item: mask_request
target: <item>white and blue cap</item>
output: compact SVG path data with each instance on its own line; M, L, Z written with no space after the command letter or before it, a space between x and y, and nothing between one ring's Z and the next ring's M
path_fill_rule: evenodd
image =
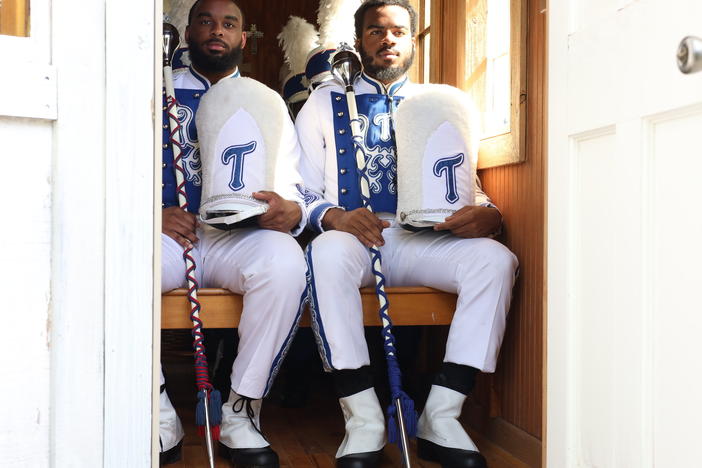
M282 94L286 102L290 103L294 103L306 100L309 95L306 79L304 73L288 75L283 84Z
M318 34L314 26L302 18L295 16L290 16L287 22L277 37L279 44L283 50L285 59L286 71L283 77L282 92L284 100L290 104L304 101L308 96L308 85L305 75L305 69L308 53L318 46Z
M311 89L328 80L334 79L331 75L331 56L341 43L354 44L355 40L354 14L361 4L362 0L320 0L317 19L319 27L319 46L309 53L305 69L305 73Z
M203 223L224 229L240 227L244 221L266 212L268 204L252 197L253 192L274 190L276 161L281 149L281 134L288 115L284 104L277 93L259 82L248 78L223 79L210 88L203 97L196 116L196 123L200 144L202 171L202 200L200 208L200 219Z
M311 91L324 82L333 79L331 72L331 57L336 49L328 49L322 46L320 46L310 52L305 69L305 75Z
M478 149L478 115L468 95L459 89L445 85L424 85L418 93L405 99L398 108L395 117L395 125L397 146L398 198L396 217L398 223L409 229L427 228L439 223L462 207L475 204L475 186Z

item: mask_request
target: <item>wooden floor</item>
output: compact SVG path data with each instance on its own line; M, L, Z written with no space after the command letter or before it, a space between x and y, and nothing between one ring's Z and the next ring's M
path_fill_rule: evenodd
M282 374L270 394L264 402L261 416L262 430L279 456L282 467L334 467L334 455L344 435L343 417L329 377L320 373L314 373L305 377L310 380L310 391L305 405L300 408L287 408L280 405L285 383L290 377ZM192 374L192 358L187 348L179 349L171 343L166 343L162 358L166 374L169 394L184 425L186 434L184 441L182 461L168 466L175 468L196 468L208 466L204 441L198 437L194 424L195 392ZM488 460L489 468L529 468L528 466L475 434L470 434ZM387 445L383 452L382 467L402 467L399 449L394 445ZM416 445L412 441L412 467L440 467L438 464L419 460L416 456ZM216 467L231 467L224 458L216 458Z

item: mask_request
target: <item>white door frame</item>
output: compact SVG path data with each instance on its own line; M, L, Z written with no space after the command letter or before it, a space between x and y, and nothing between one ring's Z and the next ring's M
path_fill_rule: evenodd
M152 442L154 375L154 333L161 326L153 312L158 307L160 296L155 294L154 266L158 260L155 254L155 178L161 174L155 170L156 128L160 129L161 93L156 94L157 81L160 89L160 78L155 72L155 61L161 54L155 48L160 28L161 4L154 0L106 1L106 96L105 299L105 402L104 467L143 467L158 462L152 454L159 449Z
M109 1L80 4L52 2L54 62L58 72L59 115L55 128L55 189L54 290L55 348L52 353L52 466L148 467L158 463L157 431L153 437L154 379L154 336L160 325L153 311L160 303L155 291L154 265L159 264L155 249L155 178L161 179L154 160L157 130L160 126L160 91L160 80L154 64L160 55L155 46L160 33L161 3L154 0Z
M86 2L79 5L47 0L51 18L51 63L57 74L57 119L54 125L53 177L52 288L51 387L51 439L50 454L51 466L102 466L104 450L103 438L105 423L104 415L105 355L105 185L106 181L105 166L105 6L104 2ZM78 15L82 18L80 27L75 27ZM35 15L35 1L30 14Z

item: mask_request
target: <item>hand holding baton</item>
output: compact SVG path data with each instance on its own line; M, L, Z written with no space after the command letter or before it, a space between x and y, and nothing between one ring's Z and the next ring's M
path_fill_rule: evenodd
M193 323L192 333L194 338L195 373L198 390L198 402L196 410L196 422L199 432L205 437L210 468L214 468L214 458L213 439L219 439L219 425L221 421L221 397L218 391L214 390L209 380L204 341L202 330L202 322L199 316L201 306L197 297L198 284L195 276L196 266L195 261L192 255L193 245L189 244L185 249L183 255L186 266L186 276L188 284L188 299L191 305L191 319ZM182 143L180 139L181 125L177 115L178 107L174 88L171 61L174 53L179 43L179 35L177 29L169 23L163 23L163 63L164 83L166 90L166 102L170 131L170 143L172 147L177 187L178 201L181 209L187 210L188 206L182 157Z
M372 269L376 283L376 292L379 302L379 314L383 326L382 330L391 394L393 402L388 409L388 431L390 442L396 442L400 446L405 466L410 467L408 435L412 438L416 433L417 414L414 409L414 403L401 388L401 373L397 359L391 319L389 315L387 295L384 288L385 278L382 272L382 264L381 254L377 246L373 245L370 249L372 256ZM360 180L361 196L364 207L372 212L369 184L366 167L367 161L357 108L353 84L361 71L361 62L356 52L348 44L342 43L332 57L332 74L343 86L345 91L355 152L356 164ZM397 418L397 427L394 425Z

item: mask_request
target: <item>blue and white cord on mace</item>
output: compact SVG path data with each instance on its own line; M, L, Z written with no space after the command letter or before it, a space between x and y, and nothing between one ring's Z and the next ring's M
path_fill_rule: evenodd
M372 269L376 284L376 292L379 302L379 314L382 324L382 331L392 402L387 410L388 420L388 437L391 443L398 443L401 450L405 467L410 468L409 447L408 439L416 435L417 416L412 399L402 390L401 373L396 353L395 342L392 332L392 323L388 310L388 299L385 290L385 278L382 272L381 251L374 244L370 249L372 260ZM343 86L345 91L355 152L356 164L359 175L362 202L364 207L372 212L369 184L366 167L367 160L356 103L353 84L361 71L361 61L354 49L342 42L332 57L332 74Z

